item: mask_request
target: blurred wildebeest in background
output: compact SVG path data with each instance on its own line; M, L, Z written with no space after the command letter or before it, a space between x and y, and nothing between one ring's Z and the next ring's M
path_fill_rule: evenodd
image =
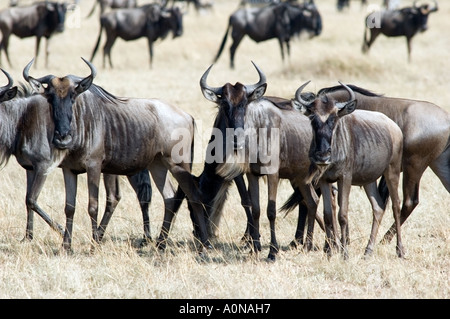
M367 53L375 40L379 34L383 34L388 37L405 36L407 41L408 57L408 61L411 61L411 38L418 32L422 32L426 31L428 27L427 24L429 14L438 10L438 5L435 0L433 8L428 4L423 4L418 6L415 1L413 6L395 10L378 11L370 14L366 17L365 25L364 38L362 49L363 53ZM368 39L368 34L370 31L370 39Z
M297 90L292 104L310 118L314 137L311 147L310 155L315 167L316 175L323 197L324 213L328 238L331 244L334 237L333 232L336 232L332 206L331 183L337 182L338 186L339 222L341 229L341 242L344 259L348 258L347 248L349 241L348 218L349 197L352 185L363 186L372 207L373 219L370 238L365 251L365 255L370 255L373 250L377 233L385 211L387 200L383 201L376 184L378 178L384 175L392 200L392 207L397 233L397 255L402 258L404 254L401 238L400 225L400 208L401 204L398 192L398 188L400 176L403 142L402 132L396 123L380 112L372 112L364 110L355 110L357 102L356 96L350 87L343 85L350 96L347 101L340 102L325 94L318 95L313 101L305 101L301 96L301 91L310 82L308 81Z
M338 11L342 11L345 8L349 8L350 4L350 0L337 0L337 9ZM367 0L361 0L361 6L367 5Z
M127 8L133 8L137 7L137 0L93 0L95 1L94 5L91 10L87 17L90 17L94 12L97 5L100 5L100 17L108 8L112 9Z
M106 66L105 58L108 56L110 67L113 68L111 57L111 48L118 37L126 41L135 40L145 36L148 40L150 59L150 66L152 65L153 53L153 42L159 38L164 39L171 30L174 38L181 36L183 32L182 13L178 7L167 8L155 3L151 3L140 7L128 9L119 9L103 14L100 19L100 32L90 60L92 61L98 49L101 40L101 36L104 28L106 35L106 42L103 48L103 67Z
M178 2L185 2L188 10L190 6L190 4L193 4L195 8L195 9L198 13L201 9L211 9L213 5L213 3L212 1L208 2L203 2L199 0L172 0L172 6L173 6Z
M45 36L46 40L45 65L48 66L48 57L49 53L48 48L50 37L56 32L63 32L66 14L68 7L68 3L51 2L47 1L43 1L24 7L14 7L5 9L0 12L0 28L2 35L2 39L0 43L0 54L3 49L10 66L12 66L9 56L8 49L10 35L13 34L21 38L31 37L36 36L35 58L38 56L41 38Z
M220 56L223 50L230 31L233 42L230 48L230 67L234 69L234 55L239 44L246 34L257 43L271 39L278 39L281 51L282 60L284 60L284 45L285 43L288 56L290 55L290 39L292 35L297 34L303 29L314 32L315 35L320 34L322 28L321 17L315 5L313 0L308 3L297 5L285 2L260 8L242 8L237 10L230 16L227 28L218 52L214 60L215 63Z

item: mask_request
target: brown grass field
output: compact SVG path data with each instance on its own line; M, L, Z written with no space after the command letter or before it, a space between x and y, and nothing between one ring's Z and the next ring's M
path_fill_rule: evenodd
M338 254L329 259L320 250L307 253L300 249L292 250L287 248L294 235L298 214L277 214L277 234L281 248L276 263L265 262L269 247L269 225L263 210L261 221L262 252L256 258L243 248L240 239L245 229L245 218L235 186L231 188L218 238L205 258L200 258L193 248L192 227L186 204L182 206L170 234L170 243L165 253L158 252L152 245L139 249L135 244L142 234L142 219L136 197L125 177L121 177L123 197L111 221L103 243L91 254L91 227L87 212L86 175L80 175L74 230L73 254L65 254L60 249L62 239L37 216L35 220L35 239L31 242L21 242L25 233L26 216L25 203L25 172L12 157L0 174L2 193L0 205L0 298L276 298L294 299L305 298L367 298L446 299L450 297L450 195L430 169L424 173L420 191L420 203L403 227L403 241L406 251L406 259L396 258L394 241L387 245L377 245L372 258L363 259L363 252L369 236L372 219L369 203L362 189L353 186L350 201L350 258L345 262ZM318 38L309 39L302 37L292 42L290 59L282 63L277 40L257 43L245 38L236 52L236 70L229 70L229 39L225 50L210 74L209 85L220 86L227 82L255 83L259 78L250 61L254 60L266 74L268 81L267 95L292 98L296 89L305 81L312 80L308 88L314 90L337 84L338 80L358 85L388 96L428 100L450 111L450 37L444 33L450 29L450 2L440 0L440 10L429 17L429 30L413 38L412 63L407 63L406 39L379 37L367 56L361 53L366 8L361 8L359 2L353 1L350 10L340 13L336 11L335 0L316 0L323 19L323 32ZM99 70L95 82L117 96L160 98L177 105L194 116L198 126L194 168L194 173L199 174L203 166L202 161L216 109L200 92L199 79L215 56L227 25L229 15L237 8L238 0L215 0L213 10L197 14L192 7L184 17L184 35L174 40L170 37L155 44L154 66L149 68L147 43L145 39L127 43L122 40L117 41L112 52L115 69L102 69L101 50L93 61ZM90 71L79 57L90 58L98 33L98 8L93 18L84 19L92 5L92 0L82 0L80 6L82 19L77 20L78 12L69 17L67 30L51 39L49 68L45 69L42 49L31 75L42 76L51 73L57 75L76 74L84 77ZM39 199L40 206L57 221L64 226L64 193L61 169L56 169L50 174ZM2 67L9 71L17 83L23 80L21 71L34 55L34 39L20 39L13 36L10 41L10 53L14 66L9 68L2 54ZM163 216L162 199L155 187L150 211L152 238L158 236ZM278 208L291 193L290 183L283 181L279 187ZM378 240L393 222L390 206L379 229ZM315 243L319 248L323 246L324 233L316 226ZM261 207L266 207L266 188L262 184ZM104 189L101 188L101 204L105 202ZM1 0L1 8L6 7L6 0ZM413 2L403 0L402 5L409 5ZM382 1L372 0L376 5Z

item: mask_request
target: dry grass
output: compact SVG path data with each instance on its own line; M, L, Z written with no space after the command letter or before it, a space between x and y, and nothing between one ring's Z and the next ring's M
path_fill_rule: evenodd
M296 223L295 213L277 218L277 235L282 248L276 263L265 263L264 258L268 252L269 236L267 218L262 217L262 254L255 259L239 243L245 227L245 216L240 206L236 189L232 188L219 238L206 258L200 258L193 250L190 222L185 204L181 209L170 235L171 243L164 254L151 247L136 249L135 243L142 233L141 214L133 191L123 177L123 197L109 226L105 240L94 254L90 254L90 225L87 214L86 176L80 176L73 240L74 255L60 253L61 239L39 217L35 218L35 240L30 243L22 243L26 222L25 203L25 172L12 158L0 175L3 193L0 212L0 298L445 298L450 298L449 270L450 266L450 197L433 173L427 169L421 184L421 202L402 229L407 258L400 261L395 255L394 244L377 245L373 257L363 260L362 254L370 233L371 213L363 191L353 187L350 205L350 259L345 262L337 255L328 260L321 251L306 253L300 250L288 250L287 245L293 239ZM242 42L236 54L236 70L229 70L228 48L212 70L209 81L213 85L239 81L246 83L256 82L257 75L249 60L254 60L265 72L268 78L268 94L291 98L300 83L312 79L311 89L334 85L340 80L359 85L390 96L407 97L432 101L450 111L448 86L450 75L448 66L450 41L442 32L450 28L450 3L441 0L439 12L430 17L428 31L413 38L412 64L406 62L406 44L404 39L378 38L368 57L361 53L364 11L355 2L349 12L338 14L334 6L335 0L318 1L324 24L323 34L313 40L301 39L293 41L290 61L282 64L276 40L256 44L247 38ZM198 83L200 76L211 63L225 31L228 16L237 6L237 1L216 0L213 11L197 15L193 9L184 18L185 34L177 40L167 39L155 45L154 67L149 70L147 44L144 39L129 43L119 40L113 49L114 70L102 69L100 54L93 61L98 67L97 83L116 95L139 97L158 97L179 105L195 117L199 126L198 141L194 171L197 175L202 167L201 161L216 109L202 97ZM51 67L43 69L43 57L39 56L37 69L31 71L37 76L52 73L56 75L72 74L86 75L89 71L79 56L89 58L98 33L98 19L82 19L79 28L69 28L51 43ZM56 170L51 173L39 199L41 206L59 223L64 224L64 193L61 171ZM15 68L2 65L20 82L22 67L34 56L34 39L11 38L10 49ZM162 219L162 199L155 189L151 210L152 236L158 235ZM282 182L279 193L279 206L290 194L290 184ZM393 221L390 208L386 213L379 233L384 233ZM91 1L83 0L81 4L82 17L91 9ZM315 239L318 246L322 245L324 234L318 230ZM265 206L266 190L262 187L262 205Z

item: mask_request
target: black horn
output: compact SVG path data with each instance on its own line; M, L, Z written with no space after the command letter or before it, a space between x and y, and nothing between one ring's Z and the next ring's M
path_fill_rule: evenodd
M222 93L222 87L212 87L208 86L207 82L207 78L210 71L213 65L211 65L205 72L202 76L200 80L200 85L202 89L206 89L213 92L214 94L219 95Z
M306 82L298 88L295 94L295 99L301 104L305 107L308 107L311 103L312 102L308 102L302 99L301 94L301 93L306 86L310 83L310 80Z
M251 61L258 73L260 78L258 82L258 83L251 85L247 85L245 86L247 91L249 94L259 87L265 83L266 83L266 77L265 75L259 67L252 61Z
M343 108L350 103L356 100L356 98L355 94L351 88L344 84L339 81L338 81L340 85L341 85L346 89L350 96L348 101L344 102L336 103L336 106L338 109L342 109Z
M81 58L89 67L91 71L91 74L87 77L92 77L92 79L95 78L95 77L97 73L95 66L87 60L82 57Z
M35 59L34 57L26 66L23 71L23 75L24 79L28 82L33 79L39 82L40 83L47 83L54 77L53 75L49 75L36 79L35 79L29 75L29 71Z
M9 73L2 69L0 70L4 73L8 80L8 84L6 86L0 87L0 92L2 92L12 87L13 83L13 80Z

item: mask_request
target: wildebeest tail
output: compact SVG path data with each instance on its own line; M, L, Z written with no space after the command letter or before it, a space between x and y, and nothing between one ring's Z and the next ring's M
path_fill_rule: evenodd
M98 1L96 0L94 2L94 4L90 12L86 18L88 18L93 14L98 3Z
M379 182L378 187L378 191L381 197L382 201L383 208L384 210L387 206L387 205L389 198L389 190L387 186L386 181L384 176L382 176Z
M231 27L231 24L229 23L224 36L218 52L214 60L214 62L216 62L220 56L224 48L228 35L229 31Z
M100 20L100 29L97 41L93 51L91 57L90 61L92 62L95 55L98 49L101 39L101 37L103 29L103 24L101 18Z
M284 211L286 215L296 208L303 199L303 197L299 189L296 186L293 193L283 205L280 209L280 211Z

